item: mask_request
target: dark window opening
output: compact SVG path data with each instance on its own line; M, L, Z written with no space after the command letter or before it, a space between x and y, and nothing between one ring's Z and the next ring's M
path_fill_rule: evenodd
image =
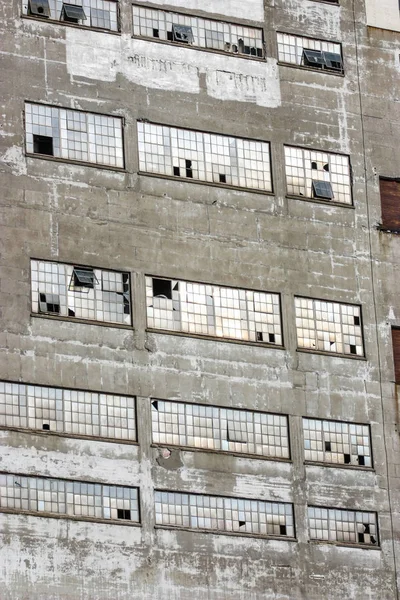
M50 425L47 423L43 423L42 428L44 430L49 431L50 429Z
M350 353L353 354L357 354L357 350L356 345L350 345Z
M159 38L159 29L153 28L153 37L155 38Z
M351 462L351 458L350 454L344 454L344 464L350 464Z
M68 311L68 316L75 317L75 311L69 308Z
M327 163L323 166L323 170L327 172L329 172L330 168L328 163Z
M318 169L318 166L316 161L312 161L311 164L311 169L316 170Z
M325 451L330 452L331 450L331 443L330 441L326 441L325 444Z
M192 29L190 26L182 25L178 25L172 24L172 32L173 40L182 43L189 44L193 43L194 39Z
M77 24L81 21L86 20L86 16L82 6L67 4L63 4L61 16L61 20L68 22Z
M192 163L192 161L190 160L185 160L186 173L186 177L191 178L193 178Z
M341 72L343 68L343 65L341 55L337 53L328 52L324 51L322 53L325 64L325 68L329 69L330 70Z
M258 332L260 331L256 332L256 337L257 341L263 341L263 332Z
M32 15L46 18L50 17L51 13L48 0L29 0L28 9L28 14Z
M174 176L178 176L179 178L180 174L180 169L181 168L173 166L175 167L173 167L173 172Z
M60 302L59 295L39 293L39 312L44 313L49 313L60 314Z
M153 284L153 297L162 297L168 299L172 299L172 282L169 280L159 279L153 278L152 282Z
M358 455L358 463L360 466L364 466L365 464L365 457L362 455Z
M167 40L169 41L173 41L173 32L171 31L167 31Z
M359 326L360 324L360 317L358 316L354 316L354 325Z
M269 342L271 343L275 343L275 334L271 333L269 333Z
M86 288L93 289L95 284L97 281L93 270L89 269L74 268L73 273L73 281L74 287L82 287Z
M246 525L246 521L242 520L239 520L239 527L242 527Z
M127 509L117 509L117 517L118 519L131 520L131 511Z
M321 51L315 50L303 49L303 65L308 66L315 68L322 69L325 63L323 56Z
M35 154L51 155L52 156L54 155L53 148L53 139L52 137L33 134L33 150Z
M263 50L261 48L257 48L257 56L259 57L263 57Z
M219 176L219 182L222 183L226 183L226 175L220 173Z
M152 401L151 403L154 408L158 411L158 401Z
M287 532L286 525L280 525L280 535L287 535Z

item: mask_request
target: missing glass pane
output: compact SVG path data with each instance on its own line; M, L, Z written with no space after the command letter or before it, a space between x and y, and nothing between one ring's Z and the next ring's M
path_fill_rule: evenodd
M54 155L53 150L53 138L48 136L39 135L33 134L33 152L38 154L49 155Z
M170 299L172 299L172 284L171 280L157 279L153 277L153 297L160 297Z

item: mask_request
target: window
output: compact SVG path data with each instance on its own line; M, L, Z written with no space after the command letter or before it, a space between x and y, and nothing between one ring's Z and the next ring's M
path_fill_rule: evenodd
M171 177L208 182L215 184L254 189L271 192L272 186L269 143L195 131L139 122L138 127L139 153L139 167L142 172L159 174Z
M318 70L331 73L342 74L344 73L341 44L337 43L319 40L283 33L277 33L278 47L278 60L281 62Z
M395 381L396 384L400 385L400 328L392 328L391 333L392 331L392 337L393 355L394 359Z
M131 325L130 289L129 274L85 267L76 267L66 264L32 260L31 265L32 295L32 312L37 313L97 321L99 322ZM86 273L84 281L82 273ZM93 285L88 285L90 280Z
M287 193L290 195L349 205L352 205L351 180L351 174L349 157L342 155L295 147L285 146L285 164Z
M369 546L378 546L379 544L377 521L377 515L373 512L356 511L341 509L334 509L311 506L308 509L309 534L312 540Z
M337 354L364 356L361 322L361 310L359 306L302 298L295 298L296 323L298 347L302 349L307 349Z
M77 24L81 26L103 29L113 31L118 31L118 2L114 0L70 0L66 3L61 0L23 0L23 14L41 18L45 17L55 21Z
M135 399L133 397L78 390L0 381L0 426L17 428L41 430L80 437L92 436L121 441L136 441Z
M292 504L234 498L172 492L155 491L156 525L210 531L216 531L220 533L235 533L243 535L251 535L272 536L294 538L295 534Z
M146 280L147 322L149 328L209 336L221 338L270 344L281 346L282 342L280 300L279 294L223 287L219 286L174 280L160 280L169 282L171 287L170 295L163 294L154 295L154 278L147 276Z
M379 177L382 215L382 222L381 229L389 231L400 232L400 179L392 179Z
M157 39L166 42L183 44L198 48L204 48L241 56L264 58L264 49L262 29L206 19L199 17L142 7L133 5L133 30L135 36Z
M121 118L47 106L27 103L25 107L26 111L26 153L53 157L81 162L86 162L118 168L124 168L122 136L122 122Z
M286 416L258 412L160 400L152 400L152 425L153 443L163 445L171 445L183 447L253 455L261 457L290 459L288 421Z
M368 425L353 424L336 421L303 418L303 426L305 459L312 462L316 462L347 465L350 467L362 466L367 467L372 467L370 430Z
M58 479L51 479L33 476L24 476L12 474L0 474L0 511L28 512L39 516L45 512L44 516L54 515L72 518L113 521L128 520L133 523L139 523L139 510L138 489L136 488ZM123 511L125 516L119 516L120 511Z

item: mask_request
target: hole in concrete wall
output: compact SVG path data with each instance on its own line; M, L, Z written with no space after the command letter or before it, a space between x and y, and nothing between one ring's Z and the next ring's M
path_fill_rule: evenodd
M169 280L165 280L161 279L153 278L152 282L153 284L153 297L163 297L167 299L172 299L172 282Z
M33 143L34 153L54 156L53 147L53 139L52 137L33 134Z

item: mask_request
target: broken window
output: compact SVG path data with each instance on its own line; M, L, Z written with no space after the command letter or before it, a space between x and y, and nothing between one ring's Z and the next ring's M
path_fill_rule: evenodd
M380 177L379 180L381 204L382 216L382 222L381 229L389 231L400 232L400 180L396 178L393 179Z
M368 467L372 467L372 459L370 430L368 425L364 425L334 421L303 418L303 428L305 460L315 462L334 464L346 464L352 467L363 466Z
M49 0L29 0L28 5L28 14L35 16L49 18L51 13L50 11Z
M34 313L41 312L56 312L62 316L111 323L131 324L130 291L129 274L97 269L82 268L64 264L33 260L31 264L32 290L32 309ZM46 304L50 307L58 306L58 310L44 310Z
M60 299L59 295L52 294L48 294L40 293L39 296L39 312L44 313L49 313L60 314Z
M344 74L341 44L337 43L303 37L290 34L277 33L278 45L278 58L280 62L302 66L328 72L334 72Z
M47 513L84 519L90 519L116 521L120 519L119 513L123 510L124 519L139 524L138 488L84 482L31 476L23 476L11 474L0 474L0 485L1 509L12 510L16 512L25 511L34 514Z
M152 405L152 425L153 443L161 445L193 448L254 455L272 458L290 458L288 421L286 416L273 414L187 403L174 402L163 400L153 400Z
M268 142L264 142L221 135L204 133L198 131L182 129L143 122L138 122L139 156L139 167L141 172L156 173L172 177L190 178L195 180L272 192L272 182L270 162L270 146Z
M45 17L66 23L78 24L82 26L97 28L114 31L118 31L118 2L115 0L75 0L65 3L61 0L28 0L28 3L23 3L23 13L38 17Z
M248 535L272 536L293 538L295 534L293 511L293 505L288 503L274 502L215 496L174 492L155 491L155 501L156 525L210 531L237 533Z
M147 276L146 281L146 294L148 327L152 328L231 339L255 342L259 341L276 345L282 345L282 338L279 294L246 290L173 280L164 280L156 279L156 288L154 288L154 278ZM260 331L264 334L261 340L258 334ZM163 292L154 296L154 291ZM165 281L163 288L159 282Z
M359 306L304 298L295 298L296 323L298 347L313 350L339 354L364 356L363 341L361 323L361 310Z
M175 42L188 44L200 48L206 48L242 56L250 56L260 58L264 57L263 29L206 19L204 18L138 6L133 5L133 27L134 35L139 37L154 38L167 42Z
M287 191L289 195L307 198L314 198L348 205L352 205L351 176L350 162L348 156L289 146L285 146L285 164Z
M331 542L350 544L360 544L370 546L379 546L377 519L377 515L373 512L356 511L343 509L334 509L311 506L308 509L308 519L310 539Z
M122 122L121 118L58 108L49 106L27 103L25 107L26 129L26 152L32 154L50 155L62 159L87 162L119 168L124 168L122 133Z
M78 436L93 436L132 442L136 441L135 399L133 397L68 389L0 381L0 426L11 427L48 430L62 434Z

